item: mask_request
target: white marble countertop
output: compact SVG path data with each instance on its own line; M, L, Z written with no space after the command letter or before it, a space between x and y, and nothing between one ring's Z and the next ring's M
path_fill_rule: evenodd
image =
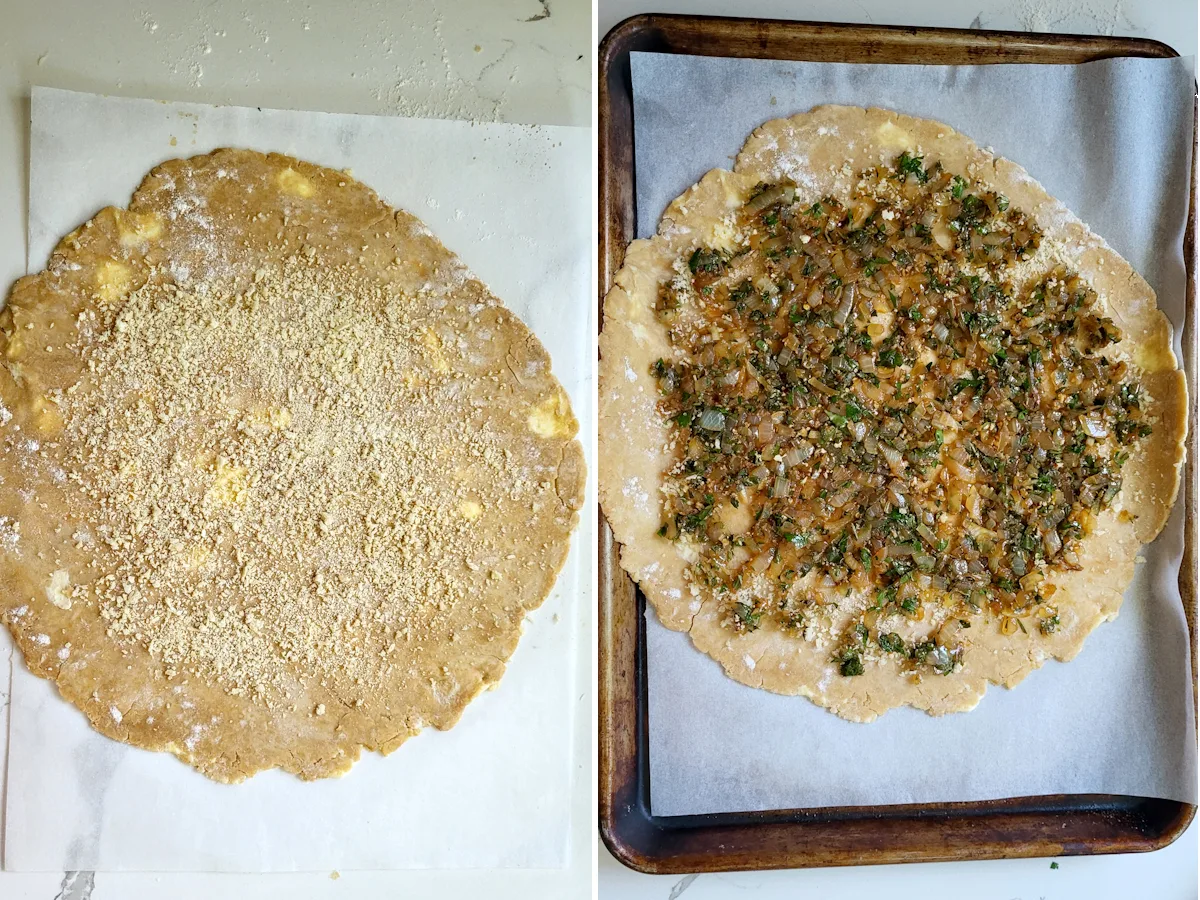
M601 845L597 872L601 900L712 900L747 896L762 900L792 900L803 897L962 897L976 900L1103 900L1107 898L1153 897L1162 900L1180 900L1197 897L1197 823L1172 845L1153 854L1058 859L1056 869L1045 859L680 876L645 876L623 867ZM1136 36L1164 41L1184 56L1197 54L1197 14L1194 0L993 0L850 0L844 4L802 0L599 0L598 36L602 38L618 22L639 12L685 13L807 20Z
M360 4L162 0L132 4L109 0L76 3L69 0L0 0L0 292L26 270L27 161L30 84L120 95L272 107L582 126L590 122L590 7L587 0L393 0ZM576 768L576 806L571 869L559 871L429 871L254 875L91 873L0 874L2 900L196 900L228 895L244 900L387 897L444 898L479 896L506 898L586 896L591 880L592 834L590 765L585 758ZM591 634L581 626L578 661L577 747L591 746ZM0 698L7 707L7 670L0 679ZM0 636L0 661L10 656L6 634ZM7 725L0 729L0 757L3 753Z

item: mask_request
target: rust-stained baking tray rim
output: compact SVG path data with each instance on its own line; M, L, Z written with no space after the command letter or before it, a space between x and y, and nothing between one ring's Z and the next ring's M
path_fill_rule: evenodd
M599 511L599 829L606 846L625 866L657 874L865 864L1141 852L1163 848L1182 834L1195 816L1196 806L1174 801L1104 795L1059 795L976 802L875 807L842 807L683 817L656 817L650 814L645 693L645 601L618 563L616 541ZM603 324L603 301L634 232L632 120L627 58L632 49L717 56L853 62L911 62L958 64L1017 62L1069 64L1119 56L1169 58L1179 54L1161 42L1129 38L759 20L648 14L626 19L611 30L599 46L599 323ZM1196 631L1195 571L1198 534L1195 457L1197 446L1196 403L1191 401L1182 499L1187 515L1180 587L1193 644ZM1183 342L1190 398L1194 398L1197 356L1194 249L1195 239L1196 157L1194 132L1189 214L1184 249L1188 277ZM1196 688L1196 660L1193 654L1193 696Z

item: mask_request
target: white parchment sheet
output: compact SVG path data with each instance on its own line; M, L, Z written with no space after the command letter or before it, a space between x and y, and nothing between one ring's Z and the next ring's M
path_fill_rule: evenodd
M566 567L547 603L532 616L503 680L469 706L457 726L444 733L429 728L386 758L368 752L346 777L307 784L279 772L264 772L237 786L215 784L169 756L126 747L92 732L84 717L14 659L5 838L6 868L20 870L328 871L334 869L561 867L567 863L573 748L575 623L592 605L589 577L595 518L585 507ZM286 153L352 173L392 204L416 214L535 331L552 355L554 371L569 392L584 435L593 431L591 288L589 265L593 235L585 185L590 162L588 130L263 110L121 99L35 88L32 99L30 270L41 270L56 241L107 204L125 205L146 171L165 159L231 146Z
M686 635L667 630L648 612L648 645L651 806L656 816L821 806L963 801L1066 792L1125 794L1196 801L1195 736L1188 635L1177 585L1183 538L1182 502L1161 535L1148 549L1117 620L1100 626L1071 664L1049 663L1011 691L993 685L974 712L937 718L903 707L867 725L846 722L799 697L783 697L735 683L710 659L694 649ZM1187 211L1194 86L1191 60L1113 60L1077 66L917 66L798 63L637 53L632 58L638 236L651 235L665 206L712 167L729 167L746 137L761 123L827 103L882 107L940 120L1020 164L1103 237L1149 281L1175 327L1177 356L1184 315L1185 273L1181 249Z

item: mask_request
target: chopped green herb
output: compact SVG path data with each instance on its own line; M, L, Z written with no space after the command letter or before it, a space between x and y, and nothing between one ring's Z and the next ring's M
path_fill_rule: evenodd
M756 611L751 605L743 602L737 602L734 606L734 613L741 626L747 631L751 632L755 630L760 626L761 612Z
M910 175L914 175L919 182L924 183L928 181L928 175L923 164L923 157L914 156L907 151L904 151L897 160L896 167L898 172L905 176Z
M889 633L881 633L878 637L878 645L886 652L897 653L901 653L905 652L905 644L902 638L895 632Z
M725 258L719 251L701 248L697 248L692 254L688 263L690 271L694 274L703 273L713 275L719 274L725 266Z

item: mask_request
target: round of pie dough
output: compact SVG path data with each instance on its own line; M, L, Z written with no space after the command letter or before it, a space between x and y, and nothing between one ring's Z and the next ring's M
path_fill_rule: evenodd
M1073 659L1094 627L1116 616L1142 544L1152 541L1164 526L1178 490L1187 425L1186 384L1171 347L1171 328L1148 284L1117 254L1019 166L982 149L947 125L878 109L824 105L790 118L769 121L749 136L731 171L713 170L667 206L655 237L632 242L605 302L601 348L599 421L601 460L599 492L605 515L621 548L621 561L668 628L688 633L697 648L716 659L736 681L784 694L799 694L849 720L866 722L896 706L908 705L936 714L974 709L990 683L1013 687L1048 658ZM741 635L723 625L721 604L687 577L688 564L672 541L660 536L660 491L673 460L670 425L657 410L658 385L650 370L657 359L671 358L673 347L654 310L660 285L674 276L676 260L699 246L720 246L729 240L733 215L762 185L787 180L797 185L797 203L809 204L828 196L847 198L864 168L889 164L905 150L1008 196L1012 206L1033 217L1045 235L1032 259L1007 273L1019 288L1061 263L1080 274L1096 291L1104 312L1123 330L1123 340L1105 353L1130 362L1143 387L1154 431L1124 466L1122 490L1080 546L1081 571L1046 570L1062 624L1054 634L1001 634L993 619L959 635L967 648L963 666L950 676L906 677L895 660L882 659L857 677L840 677L829 647L816 646L769 623Z
M106 208L60 243L44 272L17 281L0 318L0 608L32 672L47 679L105 735L136 746L172 753L210 778L231 783L273 766L312 779L345 773L365 748L387 754L427 725L449 729L475 695L500 679L528 613L544 602L564 561L582 500L585 472L575 417L539 340L413 216L390 208L347 174L273 154L221 149L205 156L167 162L149 173L126 209Z

